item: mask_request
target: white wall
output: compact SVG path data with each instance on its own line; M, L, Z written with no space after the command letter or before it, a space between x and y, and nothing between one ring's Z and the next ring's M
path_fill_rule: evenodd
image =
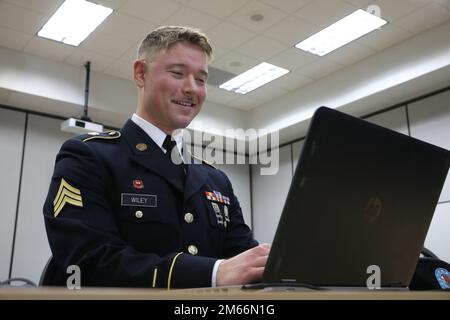
M409 114L411 126L411 136L441 147L450 150L450 91L448 91L408 105ZM450 173L449 173L440 198L440 202L445 201L450 201Z
M449 263L450 263L450 239L449 235L450 223L450 202L438 204L431 223L425 243L425 247L429 249L435 253L439 258Z
M43 215L43 206L49 187L56 155L63 141L67 139L72 135L61 132L60 128L61 120L29 114L27 128L20 198L12 270L12 277L24 277L33 281L38 282L43 268L51 254L45 230Z
M403 134L408 135L408 127L407 122L406 107L400 107L393 110L385 112L364 119L378 125L394 130Z
M438 95L427 98L408 105L409 114L411 127L410 128L412 136L425 141L444 148L450 150L450 90ZM431 250L443 260L450 262L450 173L449 173L440 196L439 203L436 209L425 244L425 246Z
M279 151L279 169L277 174L273 175L261 175L261 165L252 165L252 189L253 219L254 235L257 240L262 243L266 242L271 243L273 239L288 191L292 177L291 145L283 146Z
M9 272L12 248L17 204L18 198L23 142L25 126L25 114L21 112L17 112L4 109L0 109L0 145L1 151L0 164L0 201L1 205L0 212L0 281L9 278Z

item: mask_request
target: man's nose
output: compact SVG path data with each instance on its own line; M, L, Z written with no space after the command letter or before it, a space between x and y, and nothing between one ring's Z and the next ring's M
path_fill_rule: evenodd
M183 81L183 85L182 89L184 93L191 93L195 92L197 88L195 80L196 79L192 76L188 76L187 78L186 76L184 83Z

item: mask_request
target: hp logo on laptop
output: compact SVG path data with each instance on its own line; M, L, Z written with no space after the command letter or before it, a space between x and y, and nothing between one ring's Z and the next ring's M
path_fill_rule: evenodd
M365 207L364 212L364 217L367 221L371 223L375 222L378 218L382 210L382 200L377 197L373 197L368 200L368 201Z

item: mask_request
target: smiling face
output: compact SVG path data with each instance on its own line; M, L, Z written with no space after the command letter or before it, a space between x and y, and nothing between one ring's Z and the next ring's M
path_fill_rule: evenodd
M208 56L199 46L185 42L176 42L167 49L160 51L153 56L150 61L138 60L134 62L134 78L139 90L139 97L137 114L170 135L175 129L185 128L200 111L206 97L207 64Z

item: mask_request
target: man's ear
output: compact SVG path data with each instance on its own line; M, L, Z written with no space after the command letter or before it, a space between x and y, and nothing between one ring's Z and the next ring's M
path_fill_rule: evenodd
M141 88L144 87L145 79L145 74L147 69L147 65L145 61L146 60L135 60L133 64L133 70L134 80L137 86L137 87Z

